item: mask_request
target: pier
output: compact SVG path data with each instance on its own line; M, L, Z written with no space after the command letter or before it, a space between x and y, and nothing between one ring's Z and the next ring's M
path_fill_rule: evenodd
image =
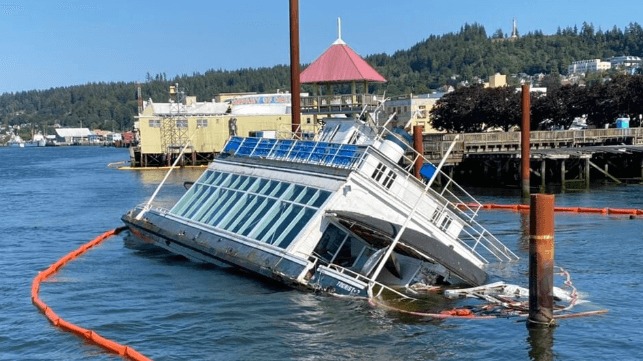
M600 179L615 183L640 182L643 178L643 128L627 128L619 129L602 129L558 131L532 131L530 137L530 169L531 187L537 186L543 189L553 184L559 184L562 190L578 188L587 188L593 178ZM448 171L460 182L482 185L491 185L520 186L521 139L520 132L461 133L446 163ZM457 134L425 134L423 138L425 155L431 162L439 162Z

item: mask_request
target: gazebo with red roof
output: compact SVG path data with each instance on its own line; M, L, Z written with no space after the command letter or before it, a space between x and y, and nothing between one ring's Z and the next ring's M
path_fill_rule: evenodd
M387 80L381 75L345 43L341 38L341 29L338 39L320 56L300 74L300 83L316 84L313 97L302 97L302 112L313 113L353 113L361 111L364 105L376 105L377 101L375 96L368 96L368 82L374 82L383 83ZM332 95L332 85L351 83L351 95ZM357 95L355 86L358 82L363 83L363 94ZM322 95L320 85L325 85L326 90L325 95Z

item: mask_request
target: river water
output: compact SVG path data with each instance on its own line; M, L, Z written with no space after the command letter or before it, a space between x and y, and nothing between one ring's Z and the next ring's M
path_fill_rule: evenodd
M110 239L64 267L56 276L41 285L40 296L60 317L131 347L155 360L586 360L591 359L634 360L643 358L643 337L642 324L643 217L558 213L556 217L555 263L569 271L583 299L590 301L581 305L585 310L608 309L606 315L560 320L557 327L547 331L530 331L520 319L464 320L439 321L402 315L372 307L366 302L311 294L266 283L242 273L196 264L159 250L134 244L123 234ZM54 327L32 304L29 296L33 277L61 257L105 231L121 226L120 216L135 205L146 201L165 174L159 171L124 171L107 168L107 164L128 159L127 149L95 147L60 147L52 148L0 148L0 246L2 250L0 257L0 360L116 360L120 358ZM528 286L528 216L512 211L488 211L481 213L481 222L522 258L520 262L499 272L505 281ZM556 205L643 209L643 186L637 185L592 188L589 192L556 194ZM200 170L176 170L156 202L168 205L181 193L183 181L195 180ZM481 203L517 203L518 196L512 192L475 191Z

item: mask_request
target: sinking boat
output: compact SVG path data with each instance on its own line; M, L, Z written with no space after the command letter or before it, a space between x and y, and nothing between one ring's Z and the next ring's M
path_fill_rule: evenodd
M441 174L443 181L439 189L431 186L441 170L427 161L411 147L402 129L377 125L378 119L371 114L358 117L327 117L316 140L231 137L220 154L177 202L169 210L147 204L138 206L121 218L135 236L193 260L237 267L295 287L338 294L365 297L388 288L396 292L412 289L418 285L481 285L488 279L485 267L489 262L517 260L517 256L475 220L480 205L445 174ZM415 178L411 172L416 161L423 162L423 179Z
M431 164L413 147L409 134L395 123L395 114L386 114L383 98L368 93L367 82L385 82L382 77L341 40L342 36L300 75L301 82L315 84L315 94L301 98L302 112L323 126L313 139L306 139L296 132L269 138L232 136L203 173L170 209L154 207L151 200L126 213L122 219L136 237L193 260L240 268L294 287L348 296L371 297L387 290L402 295L433 285L455 285L480 286L487 280L487 265L491 262L513 261L519 258L475 220L481 205L441 170L442 164ZM351 94L337 95L327 90L341 82L350 83ZM356 94L356 83L364 83L364 93ZM328 94L320 94L324 87Z

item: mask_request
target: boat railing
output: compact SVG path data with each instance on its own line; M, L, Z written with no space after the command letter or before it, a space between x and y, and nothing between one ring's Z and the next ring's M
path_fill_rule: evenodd
M376 285L380 287L380 294L383 290L387 290L403 298L412 298L407 295L379 282L352 270L333 263L328 263L324 261L320 258L314 255L301 255L314 259L314 263L318 265L317 267L324 267L326 268L347 276L363 283Z
M519 259L516 255L491 233L475 220L483 205L445 173L440 170L421 154L411 147L407 145L401 160L394 165L399 167L397 176L406 180L398 184L404 184L407 189L398 190L398 197L402 194L414 194L418 197L427 197L433 199L438 205L436 210L431 215L421 210L430 208L420 208L415 217L420 224L430 222L446 233L441 223L445 213L452 213L464 221L463 228L455 239L488 264L488 259L483 254L490 254L500 261L509 261ZM397 133L388 129L384 128L378 137L383 140L392 136L398 139L397 144L407 144L405 140ZM424 172L420 171L421 179L417 179L413 174L413 169L418 162L425 168ZM426 188L426 182L439 176L441 183L433 182L431 187ZM369 149L366 154L377 153L377 151ZM392 186L389 192L395 195L396 191ZM407 202L402 202L406 206L410 207ZM371 177L369 173L364 176ZM389 166L394 166L392 161ZM379 158L383 157L380 153Z
M223 152L236 156L252 158L259 158L320 165L337 168L350 169L355 169L365 151L366 147L348 144L342 144L316 141L312 140L286 139L242 137L231 137L224 147Z

